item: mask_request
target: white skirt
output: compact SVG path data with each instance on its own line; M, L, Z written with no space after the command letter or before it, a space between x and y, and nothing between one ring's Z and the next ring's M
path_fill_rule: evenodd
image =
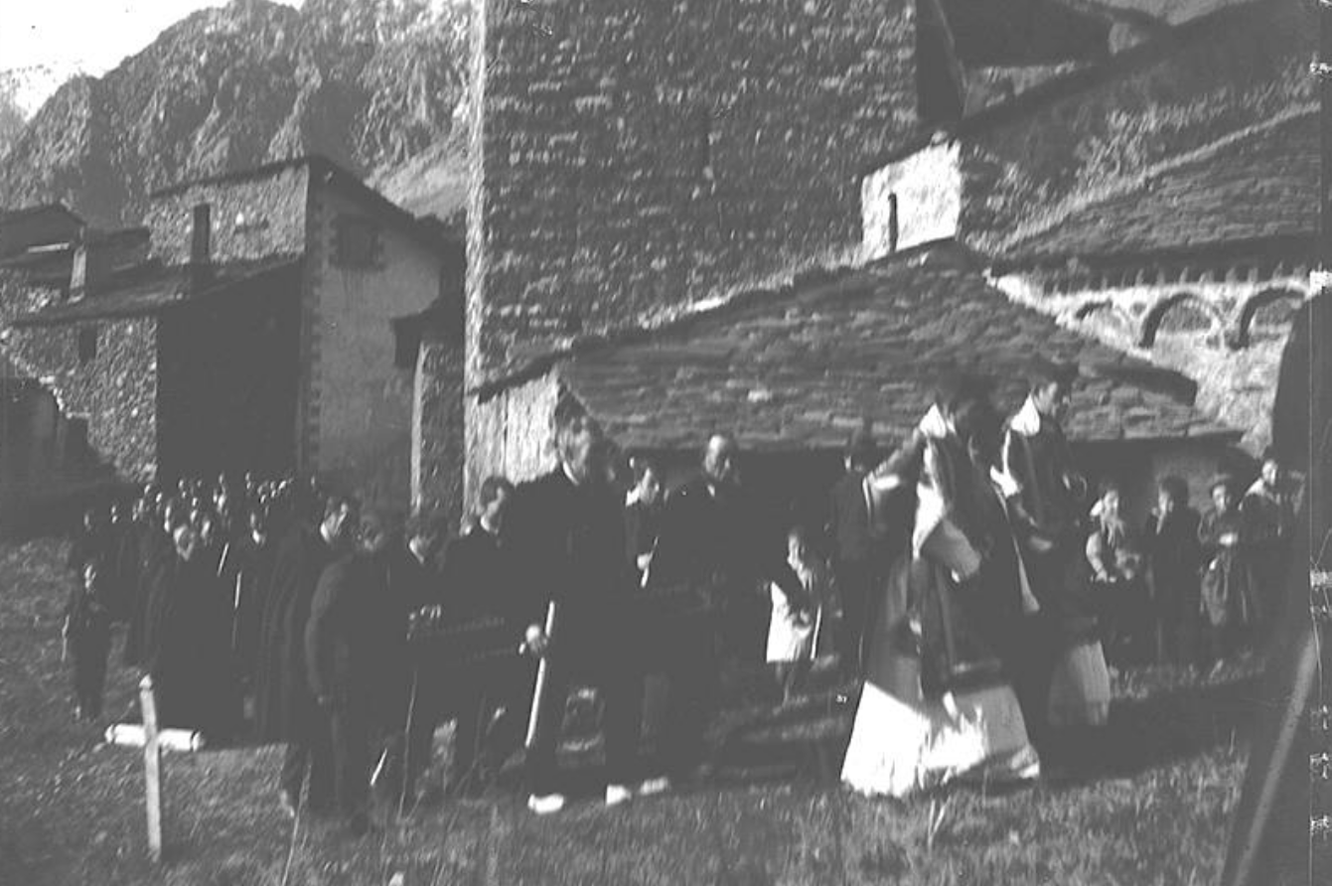
M908 704L870 682L864 684L843 766L842 781L863 794L902 798L956 781L1010 783L1039 778L1041 764L1034 748L1030 745L1018 701L1011 687L1004 685L946 694L943 698Z
M815 651L816 631L820 621L817 612L806 625L798 621L788 607L785 594L774 587L771 591L772 608L767 643L766 661L770 663L791 662L812 659Z

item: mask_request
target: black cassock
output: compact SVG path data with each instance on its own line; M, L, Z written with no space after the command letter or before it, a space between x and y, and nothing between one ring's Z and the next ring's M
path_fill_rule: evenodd
M237 674L244 685L251 685L258 670L261 631L265 605L274 578L277 556L277 546L273 541L257 542L250 536L232 544L228 558L223 570L223 578L232 594L234 607L231 642L233 659Z
M276 555L272 581L265 595L259 629L257 666L255 675L257 727L260 741L279 741L303 738L313 714L317 720L317 705L308 686L304 651L305 629L316 584L323 569L332 560L332 551L317 532L298 526L282 542Z
M139 528L133 550L122 552L134 560L135 585L130 592L129 609L129 626L124 652L124 663L128 666L137 666L146 662L147 650L148 611L156 572L174 556L170 539L162 529L151 523L144 523Z
M235 699L229 659L226 598L214 571L200 557L188 562L175 557L158 569L152 582L146 620L144 664L154 681L160 726L197 729L212 737L226 737L234 727Z

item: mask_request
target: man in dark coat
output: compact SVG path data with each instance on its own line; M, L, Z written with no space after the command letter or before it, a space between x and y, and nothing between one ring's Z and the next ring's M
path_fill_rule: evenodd
M110 584L103 577L101 565L94 559L84 565L80 581L74 585L66 607L62 638L68 645L72 662L77 718L95 720L101 716L109 647L113 601L108 593Z
M309 685L305 646L305 633L315 588L324 567L345 552L353 522L353 504L347 499L336 495L326 498L322 520L313 531L298 524L283 544L277 558L272 585L265 602L258 693L259 732L262 740L285 740L287 745L280 777L281 800L289 814L295 814L308 776L310 788L309 805L314 812L328 812L333 799L332 754L326 720Z
M1035 596L1041 607L1040 630L1029 630L1031 658L1021 667L1016 686L1032 738L1040 747L1046 732L1045 704L1055 663L1065 652L1097 639L1097 624L1091 590L1091 568L1085 557L1086 517L1089 508L1087 482L1076 467L1061 424L1069 409L1077 367L1035 360L1029 373L1029 397L1009 422L1003 445L1002 462L1004 477L1014 485L1007 492L1010 518Z
M386 546L386 533L379 515L367 513L360 522L361 549L338 557L321 571L311 603L305 630L305 664L310 687L328 724L337 805L352 832L358 835L368 830L368 791L370 775L370 755L376 695L381 692L385 655L393 652L385 615L388 593L387 574L379 560Z
M493 661L480 668L463 667L443 675L449 711L456 716L455 734L445 793L475 796L481 792L507 757L521 744L530 704L534 675L531 658L515 656L510 660ZM515 487L503 477L492 476L483 481L479 492L477 519L468 532L448 545L444 560L444 622L455 627L492 618L505 624L517 640L530 622L531 610L519 596L505 523Z
M839 666L845 678L860 675L863 666L864 640L874 579L873 544L869 498L865 483L866 475L874 466L877 449L868 427L855 431L846 445L845 472L830 491L827 533L833 545L832 565L842 608L842 616L837 635Z
M248 515L249 534L235 543L224 576L235 595L232 640L232 654L234 670L242 688L247 695L253 692L258 665L263 612L266 597L271 588L276 564L277 546L270 536L263 513L257 510Z
M152 677L155 688L159 722L161 726L199 729L213 740L229 738L234 725L225 614L226 604L215 574L200 549L196 530L189 524L178 526L173 535L174 555L155 572L148 610L144 666Z
M553 472L518 486L508 518L511 534L517 605L528 625L528 647L546 657L546 689L537 700L536 728L528 749L526 775L530 790L529 808L540 815L560 810L566 801L559 787L555 754L569 687L578 678L602 690L608 802L626 799L635 773L641 711L641 677L636 676L630 638L625 635L622 611L635 583L625 559L623 501L610 485L606 468L607 443L598 424L571 398L556 404L554 433L559 465ZM550 603L556 605L556 630L548 638L542 626Z
M1156 655L1158 663L1193 664L1199 630L1199 572L1201 553L1198 536L1200 517L1198 511L1190 506L1187 482L1180 477L1168 476L1160 481L1157 507L1148 518L1145 533L1155 632Z
M808 608L805 590L786 559L781 536L751 500L741 482L737 441L730 434L715 434L707 441L702 474L668 497L648 586L649 594L682 588L697 603L674 613L646 633L648 638L658 640L660 648L650 650L655 665L666 668L670 685L668 709L660 741L664 766L672 778L688 777L704 760L703 733L716 702L718 650L733 661L758 665L767 624L766 613L772 583L786 595L792 612Z
M133 555L137 580L131 603L130 622L124 653L124 663L131 667L141 665L146 655L146 639L149 602L156 573L169 559L173 552L170 532L174 530L174 513L167 513L160 517L161 523L157 522L156 516L145 501L138 522L137 541Z
M383 592L372 614L376 650L375 694L371 714L374 747L383 755L377 786L405 809L415 777L405 777L408 763L415 769L417 761L408 757L409 734L422 708L422 694L414 679L408 636L412 614L441 602L436 565L439 530L425 515L412 517L401 532L387 533L378 515L371 514L369 522L362 520L362 546Z

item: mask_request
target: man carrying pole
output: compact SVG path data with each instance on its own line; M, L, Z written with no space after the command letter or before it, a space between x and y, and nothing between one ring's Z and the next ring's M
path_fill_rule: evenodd
M598 424L571 398L558 403L552 420L558 465L554 471L517 487L508 520L516 584L528 614L527 650L544 657L530 722L526 775L530 792L529 809L538 814L556 813L565 805L554 758L568 693L574 679L595 685L603 694L608 804L628 799L635 774L641 712L642 681L631 654L633 641L624 631L625 608L635 583L625 557L622 502L607 481L606 441Z

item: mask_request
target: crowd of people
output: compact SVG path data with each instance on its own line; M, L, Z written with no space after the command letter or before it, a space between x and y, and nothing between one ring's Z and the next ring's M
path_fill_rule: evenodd
M831 648L845 681L863 683L843 770L843 780L864 791L900 795L964 774L1023 779L1086 754L1109 713L1110 667L1161 661L1205 665L1249 649L1272 611L1296 505L1278 465L1269 460L1242 498L1229 476L1212 483L1213 510L1199 517L1181 478L1161 478L1157 506L1141 532L1121 516L1119 487L1108 481L1092 496L1061 429L1076 368L1038 363L1023 408L1005 421L983 378L950 372L912 437L890 449L859 430L847 444L845 469L819 515L766 512L743 477L737 440L725 432L710 436L697 474L667 492L662 466L645 457L622 461L596 421L571 398L558 403L551 424L557 468L523 484L488 477L460 536L424 514L402 521L305 481L185 480L87 515L68 559L75 578L66 620L80 716L99 717L113 623L125 624L125 663L152 674L161 724L287 744L278 789L291 813L341 814L354 831L365 831L376 793L401 810L415 802L438 724L456 721L446 778L419 797L477 796L524 744L523 781L534 813L563 809L568 790L555 753L570 689L592 685L602 700L607 804L616 804L707 775L712 762L705 736L727 670L769 665L775 692L788 701L800 694L815 656ZM651 754L641 747L645 705L657 707Z

